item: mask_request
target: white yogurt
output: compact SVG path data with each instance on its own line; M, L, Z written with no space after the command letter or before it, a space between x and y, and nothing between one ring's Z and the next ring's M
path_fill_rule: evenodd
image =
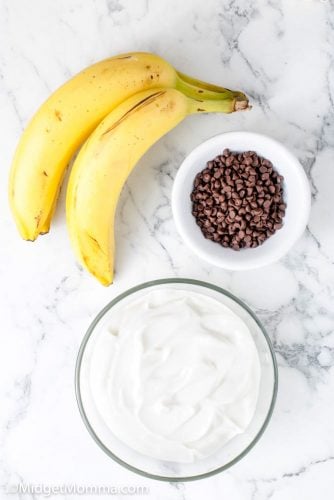
M260 373L260 364L255 344L247 326L234 312L216 300L201 294L179 289L168 288L149 292L127 304L115 309L94 342L89 372L89 383L94 402L100 415L115 436L134 450L157 459L186 463L195 461L213 454L232 438L246 429L254 414L258 396Z

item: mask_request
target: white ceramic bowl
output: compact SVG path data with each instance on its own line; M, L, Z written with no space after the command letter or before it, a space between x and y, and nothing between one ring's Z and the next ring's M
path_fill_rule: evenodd
M263 135L247 132L232 132L218 135L202 143L189 154L179 168L174 183L172 197L172 206L175 223L178 231L186 244L200 257L210 263L219 267L231 270L240 270L260 267L275 262L288 252L304 232L309 217L311 202L310 187L305 172L297 159L285 146L273 139ZM207 162L223 152L226 147L233 151L244 151L253 150L273 163L274 168L284 177L284 196L287 206L283 227L257 248L244 249L237 251L225 247L204 237L191 212L192 206L190 196L196 174L205 168Z

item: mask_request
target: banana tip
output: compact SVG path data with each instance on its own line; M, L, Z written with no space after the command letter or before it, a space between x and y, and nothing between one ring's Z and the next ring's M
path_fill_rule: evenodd
M95 275L95 276L100 283L104 286L107 287L113 284L113 278L110 277L100 276Z

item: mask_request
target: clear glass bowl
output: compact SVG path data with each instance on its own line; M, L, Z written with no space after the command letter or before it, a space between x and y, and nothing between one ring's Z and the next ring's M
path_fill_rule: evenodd
M241 301L225 290L209 283L187 279L164 279L145 283L130 289L113 300L100 312L90 326L83 340L78 354L75 377L76 394L80 413L89 432L98 445L115 461L134 472L150 478L166 481L187 481L205 478L229 468L248 453L260 438L268 424L273 411L276 398L278 377L276 360L270 340L265 330L253 312ZM119 440L105 424L95 407L88 381L88 372L90 364L90 358L95 337L101 331L118 304L127 302L154 288L170 288L193 291L207 295L219 301L227 306L243 319L251 333L257 348L261 366L261 375L259 393L255 414L249 426L243 433L236 436L223 446L220 451L211 456L193 463L180 463L161 461L143 455L130 448Z

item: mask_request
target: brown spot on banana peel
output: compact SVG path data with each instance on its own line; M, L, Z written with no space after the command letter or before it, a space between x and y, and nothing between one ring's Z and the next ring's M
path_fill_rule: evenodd
M34 218L34 219L36 222L36 231L38 235L38 231L40 226L42 214L42 211L40 211ZM36 238L35 236L34 240L30 240L30 241L34 241Z
M93 242L97 250L101 253L108 257L108 256L101 246L98 241L95 237L88 233L87 234L88 238Z
M62 121L62 115L60 111L59 110L55 110L54 113L58 121Z
M101 247L97 239L91 235L89 234L88 233L88 237L93 241L96 246L97 246L98 250L103 252Z
M130 109L109 128L103 133L101 137L102 137L111 132L116 128L129 116L138 111L143 107L147 105L166 93L166 91L159 91L143 99Z
M133 58L133 56L131 55L125 55L127 56L123 56L112 58L112 60L116 60L129 59Z

